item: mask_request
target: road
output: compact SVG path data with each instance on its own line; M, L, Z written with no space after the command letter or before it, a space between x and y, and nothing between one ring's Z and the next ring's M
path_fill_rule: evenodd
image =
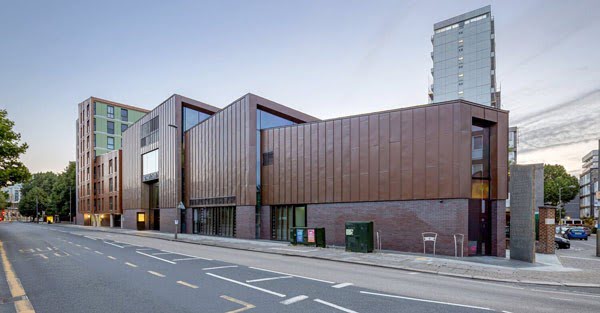
M566 289L562 287L540 287L486 282L358 265L198 245L148 238L55 226L17 223L1 223L0 228L0 240L14 274L21 284L35 312L278 312L483 312L487 311L510 312L600 312L600 290ZM8 292L4 269L0 280L1 312L29 312L21 307L18 311Z
M582 269L585 270L589 270L600 271L600 258L596 257L596 244L597 236L592 234L587 240L576 240L574 239L570 240L571 244L571 249L558 249L557 254L562 264L569 267Z

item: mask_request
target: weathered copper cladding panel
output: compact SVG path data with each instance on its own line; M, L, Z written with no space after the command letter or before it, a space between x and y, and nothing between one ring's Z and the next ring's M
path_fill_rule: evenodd
M489 121L491 128L492 199L507 199L507 164L508 112L484 107L473 103L459 100L432 105L421 106L305 124L263 130L261 136L261 154L273 152L273 164L262 166L262 199L264 205L289 204L340 203L338 202L471 198L471 127L473 118ZM250 172L255 173L255 168L248 168Z

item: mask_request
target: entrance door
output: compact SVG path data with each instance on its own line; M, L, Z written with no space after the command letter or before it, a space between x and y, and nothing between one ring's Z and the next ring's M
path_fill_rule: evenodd
M160 231L160 220L159 197L159 182L156 182L150 185L149 199L150 217L150 229Z
M152 223L152 230L160 231L160 209L152 209L150 210L152 215L151 219Z
M491 255L492 253L491 209L489 200L471 199L469 202L469 233L468 237L469 243L469 255Z

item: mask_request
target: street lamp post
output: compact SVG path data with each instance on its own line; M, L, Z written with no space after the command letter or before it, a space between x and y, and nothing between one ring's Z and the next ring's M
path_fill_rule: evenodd
M180 201L176 208L176 216L174 221L175 225L174 239L177 240L177 236L180 225L181 224L179 220L181 217L181 213L185 211L185 207L182 201ZM173 124L168 124L168 128L169 126L177 131L178 130L178 126ZM181 152L182 147L180 145L180 148L178 152L181 158L182 154L182 150ZM182 188L182 195L183 195L183 186ZM183 196L181 198L181 200L183 200ZM183 171L182 167L180 170ZM181 168L181 164L180 162L180 166Z
M564 187L559 187L559 225L561 225L562 221L562 211L563 207L562 202L562 189L567 188L576 188L576 186L572 185Z

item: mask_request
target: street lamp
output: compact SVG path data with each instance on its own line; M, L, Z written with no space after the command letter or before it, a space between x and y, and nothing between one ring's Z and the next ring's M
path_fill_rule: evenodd
M176 208L176 216L174 221L175 225L174 239L177 240L177 235L179 227L179 218L181 218L181 213L185 211L185 207L182 201L180 201ZM170 127L176 130L178 130L178 126L173 124L168 124L168 127ZM182 150L181 152L182 147L180 145L180 149L179 153L180 157L182 154ZM182 193L183 195L183 187L182 189ZM183 169L180 170L183 172ZM182 195L182 200L183 200L183 196ZM184 138L180 139L183 140L183 139Z
M562 202L562 189L569 188L576 188L576 186L572 185L564 187L559 187L559 225L561 225L562 221L562 207L563 209Z

